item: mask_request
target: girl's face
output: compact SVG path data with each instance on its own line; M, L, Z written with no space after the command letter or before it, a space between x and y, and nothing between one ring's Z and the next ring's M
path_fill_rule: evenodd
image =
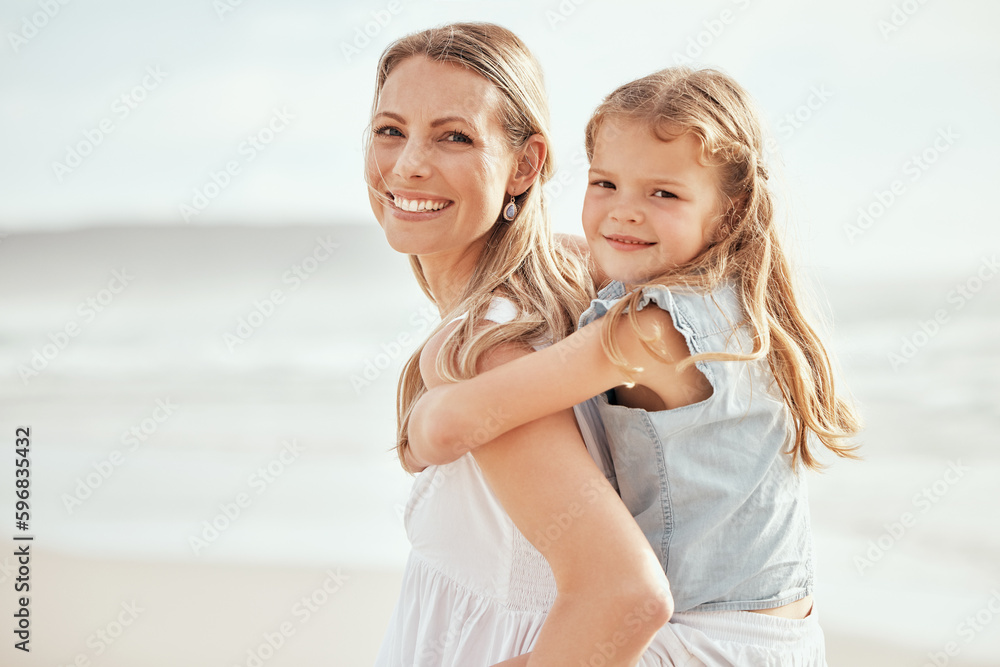
M703 165L699 160L702 145L693 133L685 133L670 141L662 141L643 123L611 117L604 120L597 132L583 211L584 231L594 260L607 275L628 285L638 284L697 257L709 244L720 209L719 183L716 168Z
M374 134L366 165L372 210L384 230L390 246L399 252L426 256L477 251L503 207L508 183L514 169L514 157L497 118L499 93L491 83L478 74L451 63L433 61L420 55L399 63L385 80L372 124Z

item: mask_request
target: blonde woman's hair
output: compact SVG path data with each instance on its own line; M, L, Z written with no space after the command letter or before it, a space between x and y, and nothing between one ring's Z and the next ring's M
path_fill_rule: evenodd
M579 317L595 293L584 261L577 254L554 241L541 187L554 174L554 163L548 151L536 183L515 198L519 211L513 222L503 221L500 210L468 284L451 313L442 313L443 321L428 338L445 326L449 314L469 313L444 341L437 359L437 371L444 380L454 382L476 376L477 363L485 351L505 343L531 344L563 338L574 330ZM540 134L551 147L548 106L540 66L522 41L509 30L489 23L457 23L413 33L390 44L381 56L378 66L372 116L376 113L382 88L393 69L407 59L419 55L435 61L457 64L487 79L500 92L496 116L513 152L523 148L531 135ZM404 452L408 446L407 426L412 406L426 390L418 364L426 341L405 364L397 389L397 454L405 470ZM515 304L519 316L509 323L482 327L483 319L495 294L504 296ZM417 255L410 255L411 267L424 293L435 302ZM369 131L366 162L372 137ZM385 197L371 186L374 196Z
M725 281L732 281L740 297L754 345L748 354L706 353L687 358L678 367L683 368L700 360L750 361L766 358L794 420L793 465L800 461L810 468L822 468L807 444L810 432L839 457L858 458L848 440L862 428L854 408L837 390L831 362L823 341L807 317L776 227L774 205L763 157L763 133L756 108L747 92L730 77L713 69L668 68L624 85L612 92L595 111L586 128L586 152L592 161L598 132L607 119L644 123L659 139L667 141L690 132L700 141L702 163L717 168L721 204L714 238L699 256L645 282L619 301L604 318L602 344L610 359L630 374L630 369L612 333L619 318L627 316L635 333L651 353L658 354L639 330L635 312L645 286L660 285L710 290Z

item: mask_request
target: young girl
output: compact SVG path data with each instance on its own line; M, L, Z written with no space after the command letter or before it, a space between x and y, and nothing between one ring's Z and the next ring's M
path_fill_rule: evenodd
M670 583L676 613L657 635L640 664L775 665L825 665L823 635L812 612L813 560L806 487L798 467L817 468L816 440L838 456L855 458L847 439L859 430L858 417L836 389L828 352L802 311L775 223L759 121L748 94L730 78L716 71L670 68L622 86L604 101L587 125L586 145L591 167L583 214L584 231L596 266L612 279L581 317L579 331L554 345L462 382L437 387L423 396L409 417L409 456L422 464L443 464L518 426L591 398L603 420L620 495L656 552Z

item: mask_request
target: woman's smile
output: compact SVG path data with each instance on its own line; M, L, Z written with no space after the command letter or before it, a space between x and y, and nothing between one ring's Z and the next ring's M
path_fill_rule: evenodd
M433 218L454 204L453 200L439 197L431 194L406 191L398 191L392 192L386 191L386 201L391 203L389 208L393 215L403 220L416 221Z

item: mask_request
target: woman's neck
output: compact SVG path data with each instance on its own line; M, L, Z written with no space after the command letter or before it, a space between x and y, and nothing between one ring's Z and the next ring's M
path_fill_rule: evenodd
M424 277L434 298L440 314L443 317L457 307L471 280L485 239L459 250L418 256Z

